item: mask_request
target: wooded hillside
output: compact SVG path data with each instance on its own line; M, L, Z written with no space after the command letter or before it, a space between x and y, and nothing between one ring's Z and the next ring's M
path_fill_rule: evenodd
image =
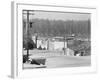
M66 33L66 35L69 34L73 34L78 35L78 34L90 36L91 27L90 26L90 20L79 21L71 20L64 21L60 20L51 20L45 19L47 20L41 19L33 19L29 22L32 22L31 26L29 27L31 27L29 31L31 35L32 34L37 33L41 36L64 36ZM24 34L25 32L25 20L23 22L24 24L24 28L23 26L24 30Z

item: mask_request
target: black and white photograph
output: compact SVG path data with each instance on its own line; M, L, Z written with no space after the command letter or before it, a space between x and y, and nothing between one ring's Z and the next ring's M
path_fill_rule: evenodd
M23 69L31 69L50 68L56 68L81 67L91 66L91 15L90 13L76 12L53 11L39 10L29 10L23 9L22 12L22 23L23 35L22 39L23 41L22 43L23 47L23 51L22 56L23 60L22 64Z

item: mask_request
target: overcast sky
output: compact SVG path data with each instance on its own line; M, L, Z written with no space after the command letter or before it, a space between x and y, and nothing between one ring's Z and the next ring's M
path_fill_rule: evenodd
M65 20L63 21L68 20L86 20L90 19L90 14L78 13L69 13L57 12L53 12L39 11L34 11L34 15L30 16L31 20L32 18L35 19L33 18L43 19L56 20Z

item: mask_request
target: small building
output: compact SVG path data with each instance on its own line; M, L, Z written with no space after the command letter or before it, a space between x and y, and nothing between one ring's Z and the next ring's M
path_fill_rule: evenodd
M67 41L64 41L62 37L55 37L57 38L53 37L49 38L42 37L38 37L37 39L37 47L38 49L41 45L42 50L44 48L47 50L63 50L63 48L67 48ZM33 35L32 39L35 44L36 42L35 40L36 40L34 36Z

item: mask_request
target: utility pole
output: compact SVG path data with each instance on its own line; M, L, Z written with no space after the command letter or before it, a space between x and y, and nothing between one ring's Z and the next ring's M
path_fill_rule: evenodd
M24 12L23 15L26 14L26 32L25 30L26 34L26 44L27 56L27 62L29 58L29 39L30 33L29 35L30 25L30 21L29 17L31 17L28 15L34 15L34 13L28 13L31 11L32 12L34 10L24 10L25 14Z
M29 40L28 42L29 36L29 11L27 9L27 11L26 15L27 13L26 18L26 35L27 43L26 41L27 45L26 44L27 51L27 61L29 58L29 48L28 44Z
M65 22L64 29L65 27L64 39L64 56L66 53L66 24Z
M65 45L65 34L64 37L64 56L66 51L65 50L66 45L65 47L66 43Z

